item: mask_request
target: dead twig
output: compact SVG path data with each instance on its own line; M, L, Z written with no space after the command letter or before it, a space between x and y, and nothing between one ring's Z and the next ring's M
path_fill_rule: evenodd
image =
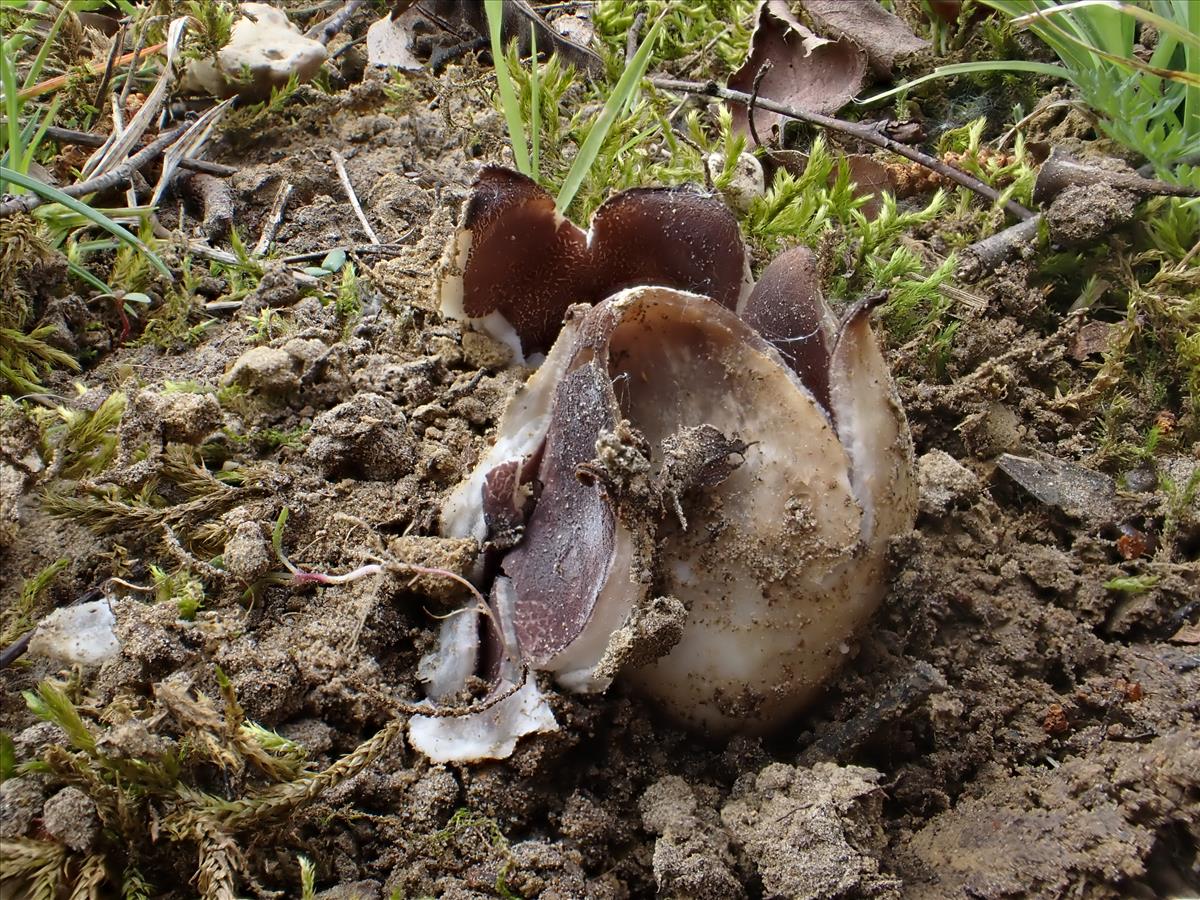
M150 17L150 21L143 21L141 27L136 29L136 38L132 54L132 59L118 98L118 107L125 108L135 80L135 71L146 40L151 24L161 17Z
M625 52L625 57L626 65L630 65L638 48L640 34L646 19L646 10L643 8L638 10L628 31Z
M346 23L362 5L363 0L349 0L338 10L306 31L304 36L316 40L325 46L344 27Z
M229 182L203 173L177 173L172 185L176 193L186 196L200 207L202 219L201 232L210 243L225 237L231 228L234 214L233 197Z
M1040 213L1033 217L1017 223L969 246L963 250L957 273L958 277L968 282L976 281L1017 254L1023 246L1030 246L1036 241L1042 217Z
M918 660L885 694L860 713L845 722L837 723L824 730L822 736L807 748L800 756L800 765L811 765L823 759L839 760L845 758L886 725L908 714L932 694L946 691L947 685L944 676L929 663Z
M340 249L349 254L376 254L383 255L400 253L406 248L398 241L389 243L373 245L339 246L321 250L290 255L281 258L281 262L291 264L324 259L330 252ZM415 233L415 229L411 229L400 238L406 238Z
M124 48L124 44L126 33L126 25L122 23L115 37L112 47L108 56L106 65L92 105L98 110L103 108L103 100L108 88L116 62Z
M80 197L127 185L135 173L163 154L166 150L186 129L181 127L161 135L118 166L104 174L61 189L62 193L72 197ZM47 201L36 195L15 198L0 204L0 217L30 212Z
M780 115L854 137L917 163L968 189L993 203L999 202L1000 193L973 176L917 149L890 138L874 125L851 122L820 114L790 107L767 98L756 98L756 106ZM699 82L657 77L650 77L650 83L661 89L732 101L748 106L755 99L752 95L712 82ZM1016 219L1024 221L1033 217L1036 213L1009 199L1002 207Z
M293 187L291 183L285 180L280 186L275 197L269 214L260 236L252 251L252 256L262 256L269 250L279 226L282 222Z
M49 79L18 92L18 98L22 100L28 100L56 90L66 85L70 79L79 77L76 73L70 73ZM139 60L144 57L158 52L166 47L166 43L159 43L125 55L116 60L114 66L123 66ZM99 75L104 71L106 64L96 63L91 68L92 74Z
M381 242L367 219L351 183L346 169L344 159L338 151L332 149L330 153L342 184L354 211L367 236L373 245L379 245Z
M45 137L60 143L77 145L94 148L99 148L106 143L107 138L91 133L53 126L46 128ZM185 158L178 163L179 167L193 171L220 177L228 177L237 173L237 168L211 161L191 158Z
M53 126L48 126L44 136L59 143L98 148L104 145L107 139L102 136L87 132ZM205 160L185 159L178 164L181 168L221 177L233 176L238 170L234 167ZM1 126L6 120L0 119Z

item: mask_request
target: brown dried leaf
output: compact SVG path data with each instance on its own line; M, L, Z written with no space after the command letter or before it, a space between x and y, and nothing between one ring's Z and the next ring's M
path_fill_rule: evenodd
M825 36L852 40L866 52L872 71L881 79L890 79L895 65L906 58L929 48L929 42L916 36L900 18L882 8L875 0L858 0L848 3L843 0L802 0L803 7L816 29Z
M862 208L863 214L870 220L875 220L882 208L882 201L879 195L883 192L896 193L896 185L890 169L872 156L857 154L845 156L854 186L853 193L855 197L866 197L870 198ZM808 163L808 156L800 151L776 150L763 158L764 171L768 173L768 181L773 180L775 171L783 169L795 177L802 177ZM837 177L837 169L830 173L829 184L833 184Z
M1078 330L1070 350L1070 356L1077 361L1083 361L1094 354L1103 353L1108 347L1113 326L1108 323L1093 321L1085 324Z
M1184 625L1168 639L1174 643L1193 645L1200 645L1200 625Z
M864 216L869 220L877 218L882 208L881 193L886 192L894 192L894 186L887 167L871 156L857 154L846 157L850 172L850 176L855 185L853 193L857 197L865 197L869 198L861 210Z
M827 40L812 33L793 16L784 0L765 0L759 8L758 22L751 40L751 48L745 63L729 78L728 87L752 93L756 75L768 61L771 67L762 79L758 96L796 108L822 114L833 114L853 98L862 87L867 65L867 55L849 39ZM777 113L756 109L754 123L761 139L778 138L777 132L784 117ZM735 130L749 134L748 110L745 105L731 102Z

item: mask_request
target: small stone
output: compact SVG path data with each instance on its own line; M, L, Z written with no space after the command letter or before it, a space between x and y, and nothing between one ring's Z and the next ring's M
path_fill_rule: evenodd
M0 463L0 548L7 546L18 536L21 524L20 501L24 494L28 476L18 469L5 463Z
M72 665L99 665L115 656L120 651L120 643L115 631L116 621L108 597L100 600L57 609L40 621L28 645L28 653L51 658Z
M299 380L295 372L293 357L282 349L260 346L248 350L237 359L222 380L224 385L238 385L254 391L270 394L284 394L299 388Z
M1128 471L1125 475L1124 481L1126 490L1135 493L1148 493L1157 489L1158 483L1157 473L1151 468L1145 467Z
M85 852L92 847L98 834L99 824L95 803L79 788L68 786L46 801L42 816L44 829L75 852Z
M328 351L328 347L323 341L316 339L293 338L285 343L282 349L295 361L307 366L312 365Z
M388 544L388 552L400 562L443 570L467 579L472 574L480 549L478 542L469 538L446 538L418 535L406 535L391 539ZM461 601L465 595L465 588L458 582L444 575L420 574L407 583L412 591L442 602Z
M379 900L382 896L382 886L375 880L366 879L347 884L341 884L322 891L316 894L316 900Z
M469 366L496 372L506 367L513 361L513 349L485 334L473 331L464 331L462 338L462 351L465 362Z
M412 472L416 459L414 440L401 409L386 398L374 393L364 392L316 417L311 428L312 440L306 453L307 458L325 473L327 478L354 477L364 480L387 480L400 478Z
M32 776L18 776L7 779L0 786L0 838L11 840L25 835L42 808L44 795L40 779Z
M1019 416L1008 406L999 402L992 402L982 411L971 415L964 419L958 429L968 449L975 458L990 459L1002 453L1016 449L1020 444L1022 437L1022 428Z
M1058 736L1066 733L1070 728L1069 719L1063 707L1056 703L1049 706L1043 718L1043 729L1048 734Z
M921 512L928 515L941 516L960 504L969 503L977 497L981 489L980 481L976 475L944 451L934 449L918 458L918 480Z
M161 417L164 440L182 443L198 444L208 435L220 427L222 420L221 408L215 396L209 393L180 392L161 395Z
M765 191L765 178L762 165L753 154L746 152L740 154L734 166L732 177L727 185L721 186L719 181L724 169L725 155L716 151L707 157L707 166L709 174L718 185L721 193L730 206L739 212L745 213L755 199L763 195Z
M291 306L300 298L300 292L292 271L286 264L278 261L269 261L265 266L263 274L254 290L245 300L242 310L243 314L255 314L266 308L277 308Z
M249 521L241 523L225 545L223 555L224 568L230 575L242 583L250 583L265 574L272 567L272 558L271 551L258 523Z

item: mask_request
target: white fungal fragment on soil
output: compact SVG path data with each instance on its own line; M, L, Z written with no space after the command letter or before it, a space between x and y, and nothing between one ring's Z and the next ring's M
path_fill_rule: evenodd
M409 740L412 746L435 763L470 762L488 759L504 759L511 755L519 738L537 732L558 731L558 725L545 699L534 682L531 680L487 709L456 717L413 716L409 724ZM514 684L505 680L496 687L501 692L511 690Z
M266 3L243 3L240 7L243 14L233 25L231 39L217 54L216 64L210 59L197 59L190 62L184 77L184 88L194 92L205 92L220 98L238 96L245 100L256 101L269 97L271 89L285 86L294 75L300 83L308 81L317 73L327 57L326 47L318 41L305 37L283 12Z
M116 621L109 602L106 598L56 610L40 622L31 639L28 648L30 654L48 657L69 665L99 665L116 656L121 647L115 631Z

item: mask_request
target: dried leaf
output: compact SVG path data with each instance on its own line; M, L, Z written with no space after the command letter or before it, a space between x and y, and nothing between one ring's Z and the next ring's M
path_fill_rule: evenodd
M1080 328L1073 341L1070 352L1070 356L1077 361L1083 361L1094 354L1102 353L1108 348L1113 327L1110 323L1094 321L1087 323Z
M1041 503L1058 508L1070 515L1095 522L1110 522L1117 518L1118 509L1116 485L1108 476L1076 464L1046 456L1022 457L1004 453L997 460L997 467Z
M882 208L881 192L896 193L896 185L890 170L873 156L858 154L844 156L849 167L851 180L854 184L853 193L855 197L869 197L868 201L861 210L868 220L875 220ZM775 171L781 169L798 178L804 175L808 162L808 155L802 152L791 150L775 150L763 158L764 168L769 182L773 179ZM829 185L833 184L837 177L837 168L829 176Z
M1184 625L1168 639L1174 643L1193 645L1200 645L1200 625Z
M886 192L894 192L894 186L887 167L871 156L858 154L847 156L846 160L850 170L850 176L855 186L853 192L855 197L868 197L867 203L860 210L869 221L877 218L882 208L881 193Z
M833 114L853 98L862 87L867 67L866 54L849 39L827 40L814 34L797 21L783 0L765 0L759 9L758 20L746 61L729 79L728 87L751 93L756 77L765 64L771 63L760 84L759 96L793 107L822 114ZM754 123L760 138L764 140L775 137L784 117L777 113L756 109ZM749 134L748 111L745 105L731 102L735 130Z
M872 71L881 79L890 79L895 65L906 58L929 48L929 42L916 36L900 18L882 8L875 0L858 0L849 4L843 0L802 0L803 7L816 29L824 36L852 40L866 52Z

